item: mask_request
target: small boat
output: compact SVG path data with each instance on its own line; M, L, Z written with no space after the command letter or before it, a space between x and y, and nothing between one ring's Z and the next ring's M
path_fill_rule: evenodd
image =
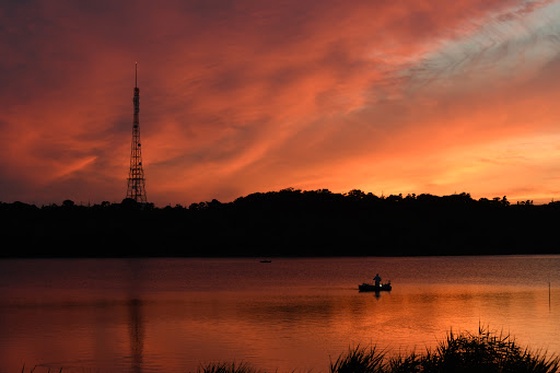
M387 281L389 282L376 284L370 283L363 283L359 285L358 286L359 293L360 292L373 292L390 291L392 290L392 286L390 281Z

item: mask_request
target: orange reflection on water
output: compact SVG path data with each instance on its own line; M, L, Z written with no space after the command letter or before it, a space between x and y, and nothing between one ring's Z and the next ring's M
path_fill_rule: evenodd
M145 372L174 371L194 372L202 364L222 362L247 362L260 369L282 372L303 371L326 372L331 361L355 346L376 346L390 355L415 351L421 353L444 340L447 332L477 331L479 326L514 336L518 344L553 351L560 351L558 318L560 314L560 289L553 284L550 291L542 276L532 284L526 284L516 275L550 263L550 277L555 279L558 264L555 258L534 259L514 258L508 260L487 258L375 259L276 260L267 265L255 264L247 260L147 260L124 264L120 261L74 263L66 268L66 262L52 263L46 272L51 274L47 284L41 272L36 283L26 283L28 275L9 286L0 286L0 360L5 371L18 371L39 364L46 369ZM378 294L357 292L358 273L370 273L372 268L380 268L383 274L391 271L394 290ZM42 261L38 267L11 265L19 273L35 273L48 266ZM19 278L13 272L9 281Z

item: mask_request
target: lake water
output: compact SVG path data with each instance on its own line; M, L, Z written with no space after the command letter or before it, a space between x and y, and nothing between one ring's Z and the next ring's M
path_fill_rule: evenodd
M37 373L51 371L76 372L196 372L201 365L224 362L245 363L269 372L328 372L329 363L352 348L376 346L391 354L421 352L434 347L445 338L448 332L476 331L482 326L498 333L510 334L520 345L552 354L560 354L560 256L492 256L484 257L334 258L273 259L271 263L260 263L259 258L237 259L67 259L0 260L0 372L10 373L33 370ZM375 273L392 282L393 290L376 295L357 291L358 283L371 282Z

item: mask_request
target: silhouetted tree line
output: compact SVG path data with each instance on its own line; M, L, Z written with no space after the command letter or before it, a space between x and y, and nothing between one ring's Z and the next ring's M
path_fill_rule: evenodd
M271 257L280 256L406 256L429 255L560 254L560 236L557 231L560 220L560 202L538 205L526 201L510 204L506 197L474 200L468 193L440 196L421 194L379 196L356 189L342 195L325 189L310 191L287 188L279 191L250 194L225 204L217 200L190 204L187 208L179 205L160 208L126 199L119 203L104 202L90 206L77 205L72 201L40 207L19 202L0 204L1 229L4 243L0 256L7 257L135 257L201 257L224 256Z

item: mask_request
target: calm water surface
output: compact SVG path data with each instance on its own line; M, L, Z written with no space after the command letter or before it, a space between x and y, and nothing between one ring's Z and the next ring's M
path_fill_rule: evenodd
M81 372L196 372L201 365L214 362L245 362L268 372L327 372L331 361L355 346L377 346L392 354L424 351L438 345L450 330L477 332L479 324L499 333L512 335L519 344L551 354L560 352L560 256L493 256L487 257L277 259L265 264L256 259L122 259L0 260L0 372L46 371ZM371 281L377 271L385 280L392 280L393 290L377 297L370 293L358 293L357 284Z

